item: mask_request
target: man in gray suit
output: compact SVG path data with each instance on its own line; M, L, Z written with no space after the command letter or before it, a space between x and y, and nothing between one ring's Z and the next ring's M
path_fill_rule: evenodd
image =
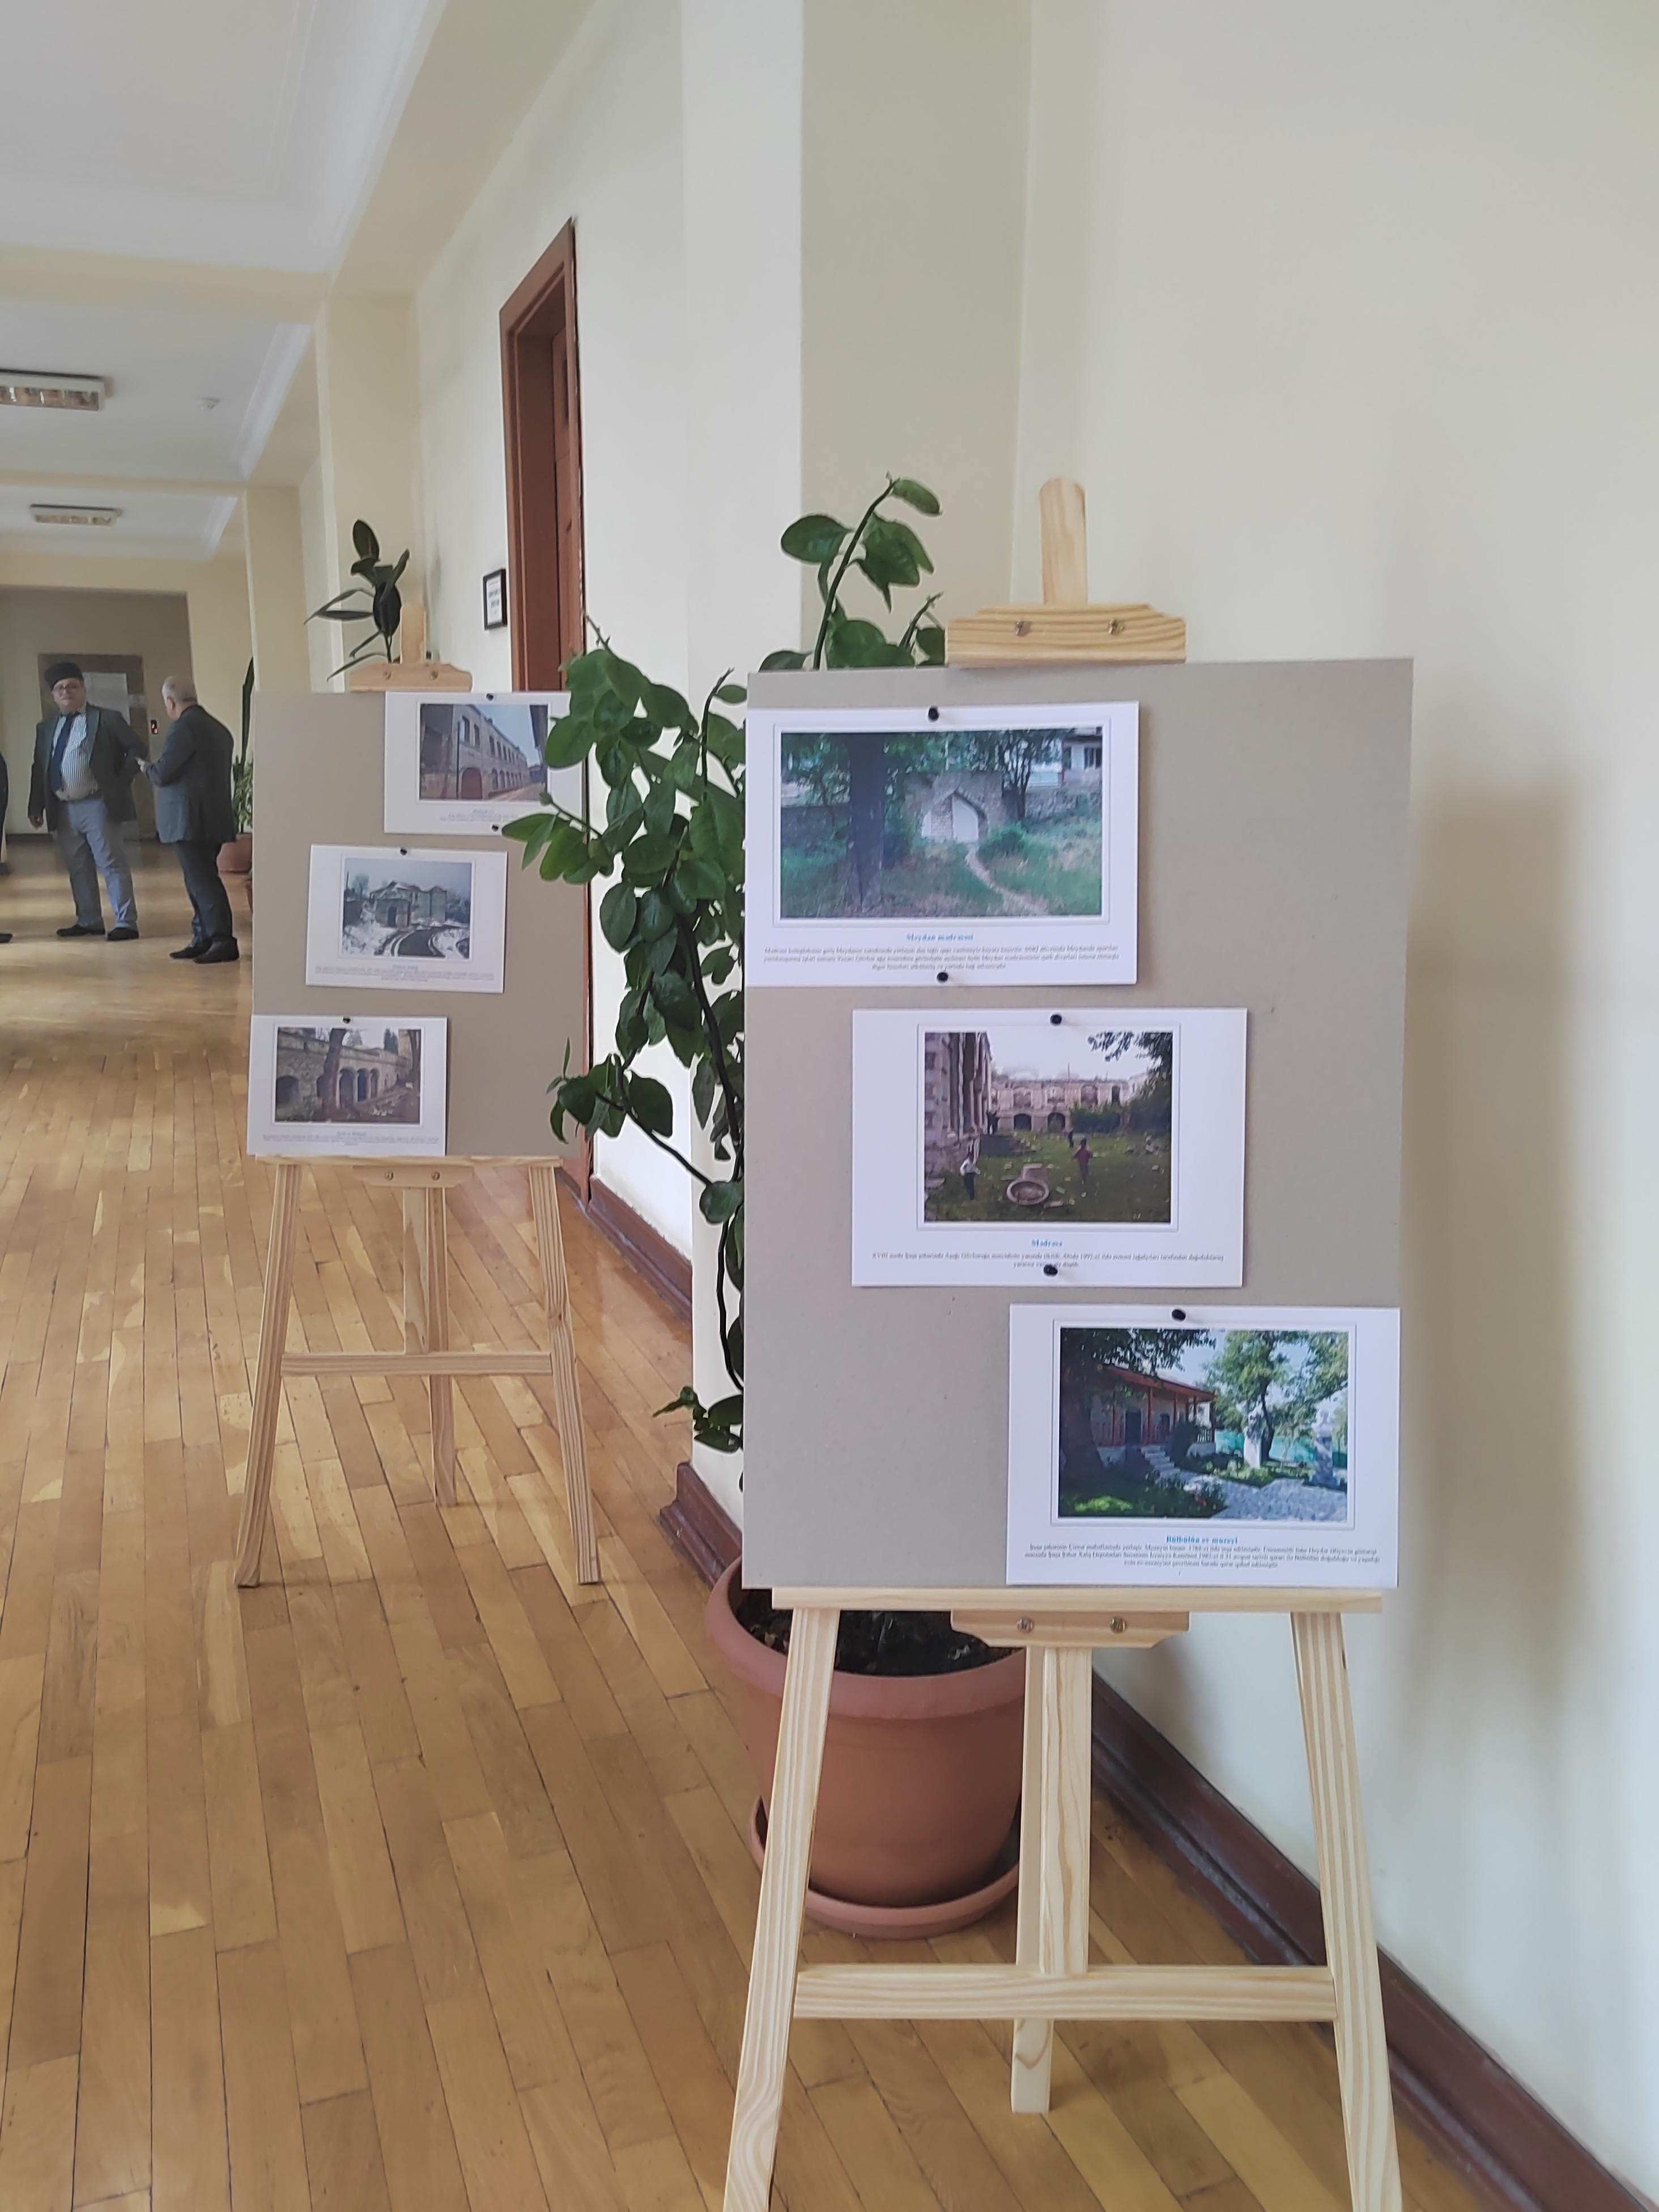
M59 938L104 937L99 874L108 889L113 916L109 941L131 941L139 935L131 874L124 847L123 826L137 816L130 789L146 747L122 714L88 703L82 669L71 660L52 663L45 677L58 711L38 723L27 811L33 827L46 826L57 838L66 865L75 902L76 921L56 932Z
M229 730L200 706L192 681L177 676L166 678L161 696L172 720L158 757L144 769L154 788L158 838L175 849L194 915L191 942L168 957L206 966L240 958L228 896L216 866L220 847L235 835L233 799L233 740Z

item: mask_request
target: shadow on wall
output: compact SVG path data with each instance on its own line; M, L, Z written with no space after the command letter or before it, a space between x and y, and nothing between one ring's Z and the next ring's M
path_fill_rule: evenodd
M1391 1711L1395 1820L1438 1838L1441 1927L1464 1926L1471 1952L1491 1945L1492 1912L1537 1912L1529 1974L1566 2019L1594 1985L1605 2002L1628 1979L1629 1965L1610 1954L1592 1966L1559 1913L1563 1887L1600 1897L1599 1924L1616 1929L1629 1876L1607 1822L1586 1824L1580 1789L1601 1763L1586 1703L1592 1490L1598 1480L1597 1407L1610 1413L1632 1380L1583 1369L1575 1295L1585 1157L1611 1112L1571 1017L1569 877L1577 836L1574 794L1556 786L1431 803L1418 836L1406 1056L1401 1599L1409 1628L1396 1641L1405 1674ZM1486 1847L1508 1824L1524 1856L1493 1882ZM1607 1420L1601 1452L1618 1450L1619 1425Z

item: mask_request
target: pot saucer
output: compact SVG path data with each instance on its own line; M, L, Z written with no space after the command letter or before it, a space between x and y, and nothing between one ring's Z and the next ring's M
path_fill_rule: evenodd
M953 1899L913 1905L883 1906L850 1902L822 1894L808 1886L805 1900L805 1916L818 1925L857 1936L892 1940L921 1940L960 1930L983 1917L1015 1889L1018 1875L1018 1824L1017 1817L989 1880L970 1892ZM751 1812L748 1832L749 1848L757 1867L763 1863L766 1814L758 1797Z

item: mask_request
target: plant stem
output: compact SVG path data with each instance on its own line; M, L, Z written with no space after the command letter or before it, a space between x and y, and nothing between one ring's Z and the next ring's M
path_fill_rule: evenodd
M820 668L832 611L837 604L840 587L869 523L891 490L893 480L890 477L887 485L866 509L851 536L825 596L824 611L816 641L811 665L815 671Z

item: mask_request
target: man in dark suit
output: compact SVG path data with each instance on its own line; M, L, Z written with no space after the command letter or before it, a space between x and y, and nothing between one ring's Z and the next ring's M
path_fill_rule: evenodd
M76 663L65 659L48 665L45 678L58 711L38 723L27 811L33 827L46 826L59 842L74 896L76 921L56 932L60 938L104 937L99 886L100 873L108 890L114 918L106 935L111 941L129 941L139 936L131 875L124 846L123 826L137 816L130 789L146 747L123 715L88 703L82 672Z
M193 910L192 940L168 957L206 966L239 959L228 896L216 866L220 847L235 835L232 789L233 741L229 730L200 707L191 680L171 676L162 684L162 701L172 720L158 757L144 769L154 788L158 838L175 849Z

